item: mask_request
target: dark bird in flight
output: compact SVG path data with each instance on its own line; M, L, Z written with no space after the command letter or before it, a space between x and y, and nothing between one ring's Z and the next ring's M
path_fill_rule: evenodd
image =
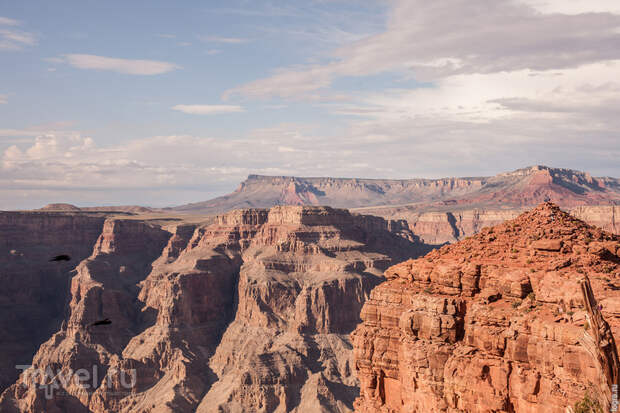
M71 259L72 258L68 255L59 255L50 259L50 261L70 261Z
M106 318L102 320L99 320L89 325L92 327L93 326L108 325L109 325L113 322L108 318Z

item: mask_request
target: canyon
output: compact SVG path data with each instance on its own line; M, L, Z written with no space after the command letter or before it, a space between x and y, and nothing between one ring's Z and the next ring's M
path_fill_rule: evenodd
M594 177L584 172L535 166L491 177L397 180L249 176L233 194L200 203L165 209L140 206L79 207L58 202L37 210L0 212L0 304L4 315L0 320L0 411L5 412L328 412L391 413L402 412L532 412L567 413L578 401L593 397L602 407L610 407L610 384L618 381L617 338L620 333L620 180ZM62 253L68 260L50 260Z
M12 286L1 293L6 314L18 308L14 319L4 320L3 333L13 339L1 342L4 393L0 397L0 412L173 412L312 411L349 412L359 389L351 362L352 348L349 335L359 322L360 309L373 288L384 280L382 272L392 264L427 253L429 248L417 240L405 223L324 207L292 206L233 211L198 223L171 218L146 219L130 214L113 216L81 211L2 213L3 259L16 261L3 269L2 278ZM54 268L48 257L63 253L71 255L71 261ZM76 372L91 373L86 381L74 380ZM14 366L33 365L19 376ZM18 348L25 336L29 345Z

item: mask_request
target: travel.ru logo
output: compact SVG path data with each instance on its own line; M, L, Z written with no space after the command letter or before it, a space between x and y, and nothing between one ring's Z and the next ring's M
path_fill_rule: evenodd
M67 370L62 370L54 372L49 366L44 370L35 368L31 365L17 365L15 368L22 371L21 380L22 385L36 386L44 391L45 398L51 400L59 390L68 388L72 382L83 389L93 391L103 384L100 380L101 376L97 365L93 365L91 369L82 368L75 371L71 369ZM110 368L105 373L104 379L107 388L112 389L118 389L117 382L124 391L123 393L129 393L134 387L137 381L137 374L135 369L123 370L119 370L115 368Z

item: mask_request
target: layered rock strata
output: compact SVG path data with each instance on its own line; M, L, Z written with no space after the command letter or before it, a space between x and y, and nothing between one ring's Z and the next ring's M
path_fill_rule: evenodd
M526 210L522 208L506 209L464 209L433 211L426 211L418 207L403 206L397 207L362 208L355 211L366 214L370 214L393 220L403 220L407 222L411 231L424 242L430 245L440 245L446 243L453 243L477 233L483 228L496 225L508 220L513 219ZM616 234L620 235L620 205L601 205L599 206L582 206L563 209L572 215L590 224Z
M399 180L319 177L314 179L288 176L268 176L250 175L233 193L207 201L178 206L174 210L190 213L219 213L237 208L258 207L268 207L276 205L327 205L347 208L380 206L415 205L425 211L435 210L439 207L470 209L528 208L548 199L566 208L587 205L620 205L620 179L607 177L593 177L587 172L537 165L488 177L473 177L430 179L405 179Z
M0 329L2 336L0 343L0 393L18 378L19 370L14 366L29 364L40 345L59 329L65 313L65 306L69 289L69 285L75 266L92 252L92 246L102 230L104 216L80 216L62 213L34 212L0 212ZM49 261L57 255L68 255L69 261Z
M71 282L68 314L61 328L39 349L26 373L0 396L0 412L291 412L314 411L349 412L359 391L350 360L352 351L349 335L359 321L359 313L372 288L383 280L382 273L390 264L425 253L403 222L353 215L346 211L320 207L275 207L269 210L241 210L217 217L211 225L176 224L162 228L152 223L126 219L107 219L90 256L79 264ZM81 380L74 379L81 368Z
M609 337L620 336L620 237L591 226L563 212L553 204L544 204L498 226L482 229L478 235L429 253L426 257L397 264L386 271L388 281L375 288L362 310L362 322L353 334L355 365L361 386L360 397L355 401L356 412L449 412L488 413L535 412L564 413L587 395L609 410L611 393L610 386L617 377L617 346ZM584 283L590 286L591 295L587 300L582 290Z

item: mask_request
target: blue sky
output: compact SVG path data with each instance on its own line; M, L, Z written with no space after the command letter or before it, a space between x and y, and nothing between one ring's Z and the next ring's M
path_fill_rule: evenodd
M620 6L613 0L563 2L559 0L448 0L432 5L421 0L199 1L55 1L1 2L0 8L0 208L28 208L61 201L82 205L125 204L172 205L201 200L230 191L249 173L403 178L486 175L536 164L587 170L596 175L620 176L619 119Z

